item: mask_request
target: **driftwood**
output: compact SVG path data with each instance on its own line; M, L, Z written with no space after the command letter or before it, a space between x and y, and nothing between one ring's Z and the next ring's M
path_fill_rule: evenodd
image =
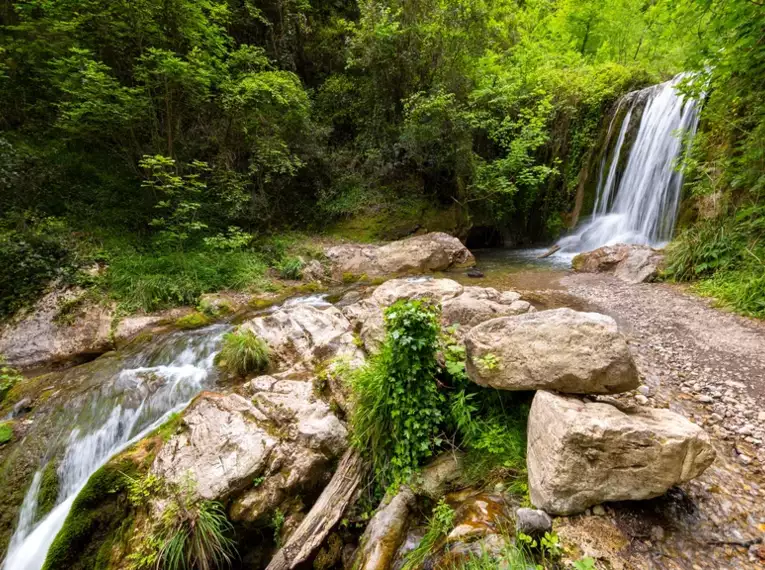
M305 518L290 537L287 542L273 557L266 570L291 570L308 559L316 548L321 545L330 531L339 521L366 472L367 465L357 450L349 448L344 455L333 477Z
M560 245L554 245L546 252L538 256L537 259L541 259L546 258L550 256L559 250L560 250Z

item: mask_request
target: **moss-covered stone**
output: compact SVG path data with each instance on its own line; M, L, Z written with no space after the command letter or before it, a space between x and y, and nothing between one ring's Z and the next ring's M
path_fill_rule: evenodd
M36 516L39 521L50 512L56 504L59 493L59 480L57 470L59 461L51 460L46 465L42 473L42 477L38 497L38 504Z
M10 442L13 438L13 431L12 422L4 422L0 424L0 446Z
M194 312L179 318L174 323L176 327L187 330L199 328L209 325L211 321L206 315L200 312Z

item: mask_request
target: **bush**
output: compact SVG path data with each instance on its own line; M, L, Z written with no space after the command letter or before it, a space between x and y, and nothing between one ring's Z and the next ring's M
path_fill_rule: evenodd
M305 264L301 258L297 257L288 257L283 260L279 266L279 271L280 275L283 279L294 280L299 280L302 276L302 271Z
M355 372L351 380L355 402L352 420L354 444L370 456L378 486L385 487L392 483L403 482L417 469L421 461L431 455L434 447L440 443L437 437L443 417L444 396L439 392L436 376L438 369L436 354L438 349L440 328L439 324L440 310L427 301L398 301L385 311L386 336L381 352L370 360L368 364Z
M14 368L7 365L4 357L0 355L0 405L4 401L5 397L16 384L23 380L23 376Z
M242 376L249 373L264 372L269 366L269 350L267 344L252 331L248 329L240 329L224 335L222 347L215 359L216 364L234 374Z

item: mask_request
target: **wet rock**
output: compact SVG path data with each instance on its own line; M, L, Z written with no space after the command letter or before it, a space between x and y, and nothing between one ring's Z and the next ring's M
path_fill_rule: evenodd
M111 307L104 307L88 299L84 290L76 288L54 290L44 296L31 308L19 314L10 322L0 329L0 351L11 365L18 368L30 368L54 363L91 358L110 350L112 346L110 331L113 312Z
M508 302L503 302L503 297L494 289L489 288L465 287L464 292L457 297L445 301L442 306L443 322L448 325L458 324L462 327L471 328L480 323L497 317L517 315L528 312L533 309L529 303L519 299ZM505 300L510 298L505 296Z
M618 331L616 323L611 317L595 313L584 313L562 308L517 316L493 319L475 327L466 335L467 371L470 379L480 385L509 390L535 390L548 389L571 393L604 394L623 392L636 388L639 384L638 374L625 339Z
M575 270L581 272L596 272L611 273L623 281L630 283L640 283L654 280L663 264L664 256L656 250L647 246L637 245L618 244L611 246L605 246L589 252L577 255L572 261L572 265Z
M700 475L714 461L715 453L708 436L703 430L680 415L665 409L640 408L623 411L609 404L596 402L586 403L577 398L539 390L533 401L528 423L528 465L530 496L533 504L549 513L565 515L583 512L586 508L608 501L649 499L661 495L675 485L686 482Z
M342 279L344 274L375 276L380 276L407 273L423 273L445 270L454 267L462 267L474 264L473 256L458 239L443 233L430 233L379 246L355 244L340 245L327 249L326 254L332 265L332 271L334 279Z
M426 496L434 500L436 500L444 495L451 485L459 481L462 472L464 456L461 452L456 451L454 452L444 452L431 462L422 468L420 472L411 485L415 493L419 496Z
M17 402L13 407L11 415L14 418L21 416L28 412L32 409L33 403L32 398L26 397Z
M471 278L482 278L484 277L484 273L480 270L477 268L473 267L466 272L466 275Z
M386 497L368 524L366 529L360 540L353 566L354 570L389 570L398 550L405 538L409 522L410 511L415 506L415 494L408 488L403 486L396 495Z
M280 309L245 322L242 326L251 330L268 344L272 361L280 369L311 371L318 365L336 357L344 357L352 361L363 361L363 355L355 344L350 323L340 310L334 307L319 308L304 304L300 304Z
M224 395L206 392L197 397L183 414L179 428L158 453L152 468L153 472L179 484L189 477L195 482L194 489L201 498L231 502L229 513L233 520L255 521L266 516L285 501L320 487L332 473L328 466L347 446L347 430L325 403L312 397L310 383L259 376L248 388L254 395L252 402L236 394Z
M541 535L552 530L552 520L548 514L541 510L526 508L519 508L516 512L516 532L525 534L530 536Z

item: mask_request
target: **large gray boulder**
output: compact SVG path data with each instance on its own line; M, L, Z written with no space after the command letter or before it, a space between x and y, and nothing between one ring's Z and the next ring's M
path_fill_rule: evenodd
M332 307L315 307L304 303L285 307L245 322L243 328L251 330L268 344L273 363L281 370L297 371L312 371L317 366L335 358L344 358L352 362L360 362L364 356L355 344L351 324L339 309Z
M55 363L94 357L111 349L110 331L113 312L111 307L102 306L88 299L84 290L77 288L53 290L40 299L34 306L18 315L0 330L0 351L11 365L20 368L30 368Z
M480 385L507 390L555 390L568 393L601 394L617 393L637 388L639 381L637 370L624 337L618 332L616 322L610 317L602 314L578 312L567 308L561 308L516 316L493 319L472 328L465 338L467 353L467 372L470 379Z
M610 246L605 246L589 252L579 254L572 261L572 267L578 272L592 272L611 273L623 281L634 284L655 280L664 262L664 257L662 253L648 246L624 244L617 244Z
M383 315L384 309L397 301L405 299L429 299L442 306L442 324L446 326L458 324L461 335L480 322L500 316L513 315L535 311L528 301L520 300L520 294L512 291L500 292L493 288L465 287L453 280L447 279L417 278L400 278L387 281L375 289L371 296L343 308L343 312L363 341L368 350L377 350L384 339L384 324Z
M527 462L531 503L550 514L567 515L583 512L586 508L608 501L639 500L660 496L673 486L686 482L700 475L714 460L715 452L706 433L699 427L678 414L665 409L639 408L623 410L607 403L585 402L578 398L539 390L533 400L528 423L528 447Z
M348 244L331 247L325 252L331 263L333 276L340 280L345 274L360 275L364 274L370 277L406 273L425 273L472 265L475 261L473 256L457 238L444 233L430 233L394 242L381 246L358 244Z
M331 474L331 463L347 448L347 430L326 403L313 397L311 383L264 376L255 379L247 385L246 392L253 395L252 401L236 394L225 395L206 392L196 398L183 414L179 429L163 446L154 460L152 471L172 482L181 483L189 479L194 481L194 490L202 498L230 503L229 513L232 519L250 521L261 520L290 498L321 488Z

